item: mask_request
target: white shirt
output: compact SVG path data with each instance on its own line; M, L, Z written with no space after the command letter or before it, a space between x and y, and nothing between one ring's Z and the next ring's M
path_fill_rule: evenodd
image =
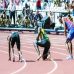
M23 6L21 2L20 1L19 5L16 5L16 10L19 10L17 12L17 16L21 14L22 14Z
M9 8L9 10L13 12L14 11L16 10L16 6L15 3L10 3Z

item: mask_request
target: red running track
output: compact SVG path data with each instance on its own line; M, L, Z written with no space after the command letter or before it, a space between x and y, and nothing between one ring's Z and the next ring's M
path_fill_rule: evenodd
M52 60L50 62L49 60L45 61L44 62L41 58L39 61L36 61L37 57L38 57L33 45L34 40L35 42L36 34L32 33L33 32L28 32L20 33L21 39L21 49L23 53L23 57L25 61L26 62L18 62L18 56L17 51L16 49L15 51L16 58L16 62L8 61L8 44L7 37L9 34L9 32L0 32L0 74L74 74L74 60L67 60L66 57L68 54L66 49L65 40L65 36L63 35L51 35L50 33L49 37L51 42L51 47L50 51L51 51ZM42 53L43 49L43 48L40 48ZM15 50L16 48L16 47L15 45ZM74 41L73 42L74 44Z

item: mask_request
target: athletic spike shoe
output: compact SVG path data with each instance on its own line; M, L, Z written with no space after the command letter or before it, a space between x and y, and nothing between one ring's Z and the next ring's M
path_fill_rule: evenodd
M74 57L70 55L65 58L68 60L72 60L73 58Z

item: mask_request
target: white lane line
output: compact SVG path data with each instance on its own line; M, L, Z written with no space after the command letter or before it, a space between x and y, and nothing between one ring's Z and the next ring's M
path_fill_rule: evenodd
M55 70L56 72L57 67L57 63L54 61L53 61L55 65L55 68L51 71L46 74L52 74ZM61 55L65 55L66 57L67 54L62 53L55 51L51 51L51 52L60 54Z
M52 73L56 70L58 66L56 62L52 59L51 61L54 63L54 68L49 72L46 74L51 74ZM18 73L24 69L25 69L26 65L26 61L23 66L24 67L22 67L19 69L9 74L14 74ZM36 54L37 53L26 50L23 50L21 51L25 51L32 54ZM8 53L8 52L1 50L0 51L4 53ZM5 48L6 48L6 47L5 46ZM16 56L17 56L17 55L16 54Z
M58 65L52 58L52 62L54 63L54 68L49 72L46 74L51 74L52 73L57 69ZM25 51L32 54L36 54L37 53L26 50L23 50L21 51ZM52 51L50 52L57 53L62 55L66 55L66 54L54 51ZM14 74L18 72L20 72L18 70L12 73L10 74Z
M15 71L9 74L15 74L21 72L24 68L25 70L27 63L26 65L26 60L24 64L22 67Z
M54 68L49 72L45 74L52 74L55 70L56 72L56 70L58 67L58 65L56 61L53 60L55 59L51 59L51 60L54 64ZM54 53L55 53L66 56L67 54L62 53L55 51L50 51ZM32 54L36 54L37 53L26 50L21 50Z
M51 74L52 73L58 68L58 64L56 62L56 60L55 62L52 58L51 61L53 62L54 66L54 68L49 72L46 74ZM37 53L26 50L21 50L32 54L36 54Z
M54 68L50 71L46 74L52 74L55 70L56 72L57 67L58 69L58 65L53 59L51 60L54 64Z
M56 62L54 61L53 61L55 65L54 69L47 73L48 74L52 74L55 70L56 72L56 70L58 66ZM62 53L55 51L51 51L51 52L60 54L61 55L65 55L66 57L67 54Z
M26 61L25 61L23 66L17 70L9 74L15 74L23 70L23 68L24 70L27 64ZM6 51L0 50L0 52L2 52L8 54L8 52ZM18 57L17 54L16 57Z

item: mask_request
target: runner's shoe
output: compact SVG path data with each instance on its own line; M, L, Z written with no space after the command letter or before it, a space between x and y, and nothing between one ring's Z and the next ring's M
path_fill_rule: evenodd
M72 60L73 58L74 57L70 55L65 58L68 60Z

